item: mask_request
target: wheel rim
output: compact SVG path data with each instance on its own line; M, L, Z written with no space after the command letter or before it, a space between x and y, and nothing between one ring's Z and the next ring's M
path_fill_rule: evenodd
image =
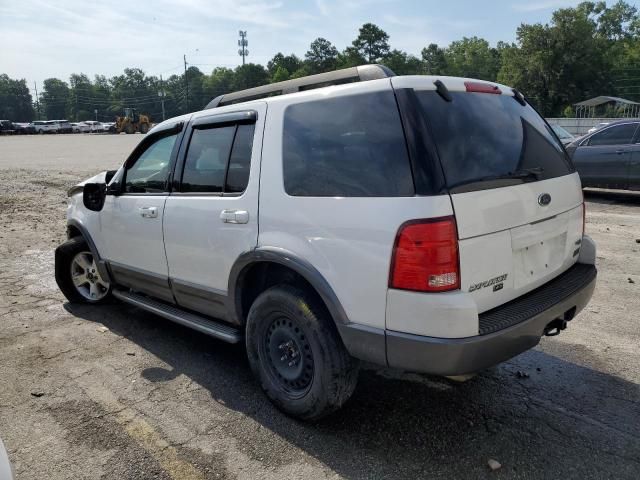
M306 394L310 387L313 379L314 366L313 357L310 344L304 332L297 326L295 322L285 317L279 316L272 321L267 330L263 345L269 372L272 378L292 397L300 397Z
M98 301L105 297L109 291L110 283L101 278L98 268L92 254L85 251L75 255L71 263L71 278L74 286L78 293L84 298L89 301Z

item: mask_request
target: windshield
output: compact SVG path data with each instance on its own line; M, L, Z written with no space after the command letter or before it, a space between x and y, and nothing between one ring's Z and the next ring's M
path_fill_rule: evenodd
M558 125L552 125L552 128L556 134L560 139L566 139L573 138L573 135L572 135L566 130L562 127Z
M529 105L523 106L510 96L480 93L451 92L451 102L444 101L435 91L416 91L419 101L429 120L448 186L453 191L462 191L501 187L507 185L552 178L568 174L573 171L562 146L546 122ZM490 182L483 185L484 181L499 179L504 182ZM461 186L476 184L472 187L460 190Z

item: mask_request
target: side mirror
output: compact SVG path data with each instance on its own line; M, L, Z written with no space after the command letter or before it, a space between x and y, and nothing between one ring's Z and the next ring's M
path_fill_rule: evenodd
M106 183L86 183L83 188L83 203L86 208L93 211L101 211L104 205L106 193Z

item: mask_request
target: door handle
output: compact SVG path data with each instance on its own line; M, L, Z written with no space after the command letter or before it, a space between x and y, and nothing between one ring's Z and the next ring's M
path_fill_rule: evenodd
M627 152L628 151L623 149L619 149L615 151L616 154L620 154L619 155Z
M244 224L248 223L249 219L249 212L242 210L223 210L220 215L220 219L225 223L240 224Z
M158 208L156 207L140 207L139 209L140 215L144 218L157 218L158 214Z

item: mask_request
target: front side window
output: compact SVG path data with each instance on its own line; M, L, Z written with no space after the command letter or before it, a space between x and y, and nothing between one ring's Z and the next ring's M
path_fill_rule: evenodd
M147 147L134 163L125 173L125 193L161 193L166 191L167 187L167 182L170 166L171 155L178 135L174 134L158 139Z
M289 195L298 196L386 197L411 196L415 193L411 169L403 131L393 91L386 91L339 97L291 105L286 109L284 118L283 155L284 188Z
M588 145L593 146L620 145L629 144L631 143L638 124L624 124L611 127L593 135L589 140Z
M188 149L182 178L181 191L195 193L240 193L244 191L248 183L254 131L254 124L242 124L198 129L194 129Z

